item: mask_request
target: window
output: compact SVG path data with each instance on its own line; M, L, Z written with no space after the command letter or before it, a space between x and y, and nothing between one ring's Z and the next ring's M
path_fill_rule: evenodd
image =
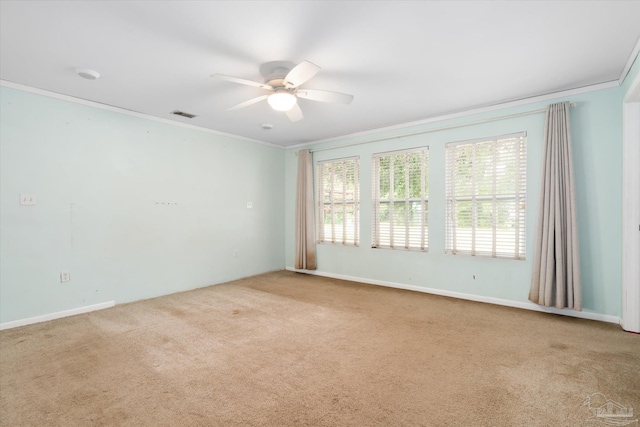
M428 250L428 147L416 149L377 154L373 155L373 179L372 248L392 248Z
M524 259L525 255L526 164L526 133L520 133L489 139L448 143L446 148L446 253Z
M317 210L318 242L343 244L357 246L359 242L359 158L349 158L322 162L318 162L316 176L318 194L316 199L318 203Z

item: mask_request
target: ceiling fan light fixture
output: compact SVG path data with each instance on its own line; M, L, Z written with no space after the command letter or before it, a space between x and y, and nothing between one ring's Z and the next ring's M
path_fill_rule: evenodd
M292 94L285 90L277 90L276 92L270 95L267 99L268 103L274 110L279 111L288 111L293 108L297 101L296 97Z

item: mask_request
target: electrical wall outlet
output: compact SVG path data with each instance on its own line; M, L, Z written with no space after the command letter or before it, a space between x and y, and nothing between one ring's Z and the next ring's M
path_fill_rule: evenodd
M61 283L67 282L70 281L70 272L66 271L64 271L60 273L60 279Z
M238 250L234 250L234 258L238 258Z
M248 201L246 207L247 205L247 209L252 209L253 207L253 203L250 201Z
M20 205L23 206L35 206L36 204L36 198L35 194L31 194L21 193L20 196Z

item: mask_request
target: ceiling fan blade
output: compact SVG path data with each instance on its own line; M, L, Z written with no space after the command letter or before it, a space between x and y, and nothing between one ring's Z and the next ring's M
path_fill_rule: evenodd
M304 118L303 114L298 104L296 103L292 109L287 111L286 110L286 114L291 121L294 122L301 120Z
M216 77L220 79L240 84L257 87L264 89L273 90L272 86L266 84L244 79L226 75L220 74L212 74L211 77Z
M227 111L231 111L243 108L259 102L263 100L268 98L269 95L264 95L249 100L236 105L229 108Z
M299 90L295 93L297 97L315 101L347 104L351 103L354 97L348 94L336 92L321 90L305 89L303 90Z
M299 86L307 81L320 71L320 67L308 61L303 61L292 69L286 76L283 82L286 88L294 88Z

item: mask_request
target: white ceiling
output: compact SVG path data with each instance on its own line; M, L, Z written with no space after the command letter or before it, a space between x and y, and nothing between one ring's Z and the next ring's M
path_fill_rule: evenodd
M0 1L0 79L283 146L325 139L504 102L611 81L618 80L640 36L640 1L487 1L459 2L432 1L87 1L4 1ZM356 97L350 106L299 100L306 119L293 123L263 102L238 111L225 111L228 107L263 94L263 90L209 77L215 72L262 82L259 65L278 60L298 63L305 59L322 67L322 71L301 87L350 93ZM75 67L93 68L102 74L95 82L76 76ZM169 113L176 109L199 115L193 119L180 118ZM260 128L263 123L273 124L271 131Z

